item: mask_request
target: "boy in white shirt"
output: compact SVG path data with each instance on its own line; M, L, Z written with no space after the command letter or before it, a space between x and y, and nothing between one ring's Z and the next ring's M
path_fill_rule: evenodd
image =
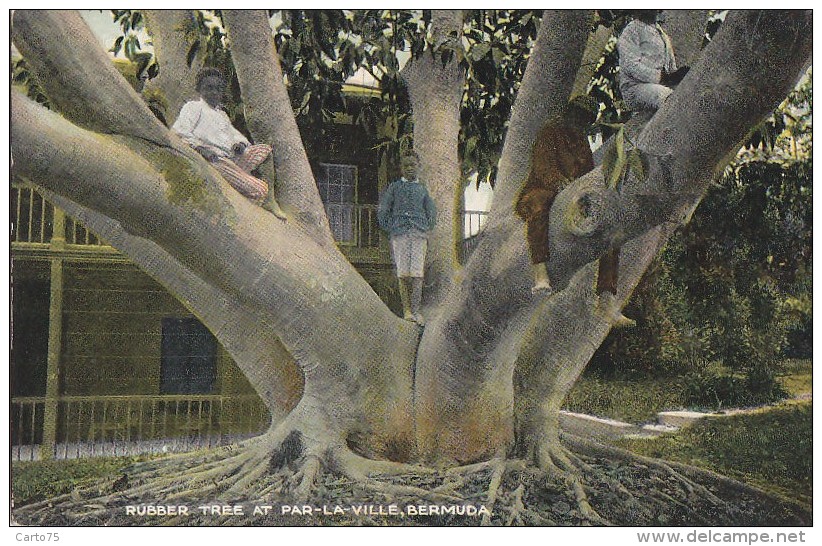
M619 76L621 93L627 105L634 110L657 111L689 71L689 66L677 67L671 40L658 23L657 18L662 10L636 10L634 18L621 33L617 45L619 55L620 71Z
M245 136L232 126L230 119L222 108L222 101L226 85L224 78L219 70L212 68L204 68L199 71L196 81L196 89L202 98L197 101L191 101L185 104L172 128L176 133L214 166L232 186L245 196L259 204L263 202L269 190L268 184L250 173L270 155L272 148L266 144L251 144ZM272 199L272 212L280 219L286 218L276 202Z

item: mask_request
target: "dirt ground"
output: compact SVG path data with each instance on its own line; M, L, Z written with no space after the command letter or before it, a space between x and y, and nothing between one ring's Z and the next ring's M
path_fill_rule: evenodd
M621 526L748 525L810 525L813 517L808 509L719 476L704 473L684 479L684 469L632 461L620 461L585 456L579 460L586 468L578 474L591 508L601 519L592 518L568 481L549 477L539 470L523 465L481 468L461 474L446 471L430 473L375 477L383 484L410 486L444 493L436 499L376 492L371 486L323 472L307 502L299 502L289 495L286 473L279 491L257 499L216 497L211 501L194 494L173 499L153 494L135 495L126 490L112 498L115 482L99 483L97 490L75 493L67 498L14 509L15 522L25 525L58 526L149 526L164 525L187 526L465 526L492 525L567 526L612 524ZM187 515L146 515L146 511L169 505L187 507ZM98 495L109 495L107 503L100 504Z

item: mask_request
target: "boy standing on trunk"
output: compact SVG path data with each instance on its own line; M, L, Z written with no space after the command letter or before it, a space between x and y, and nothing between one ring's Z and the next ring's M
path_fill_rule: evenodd
M418 159L415 153L411 152L403 156L401 164L403 176L390 184L380 198L378 216L380 227L391 234L392 254L395 263L403 309L403 318L424 325L424 321L420 311L421 305L425 258L427 247L427 234L436 224L436 207L425 186L417 177Z

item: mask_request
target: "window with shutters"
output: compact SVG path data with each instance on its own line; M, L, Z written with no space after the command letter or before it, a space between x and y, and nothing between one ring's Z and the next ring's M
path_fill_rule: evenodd
M342 243L355 243L354 231L355 227L355 212L357 177L357 167L353 165L320 163L317 178L318 188L327 213L331 229L336 241Z

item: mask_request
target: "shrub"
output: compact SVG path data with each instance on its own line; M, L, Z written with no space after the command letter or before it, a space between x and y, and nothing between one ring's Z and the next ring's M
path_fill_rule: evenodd
M770 401L785 394L776 379L777 363L787 356L807 358L811 356L812 302L812 80L808 76L751 138L718 182L712 185L688 224L680 228L638 285L625 313L637 321L636 329L612 331L592 359L591 371L618 377L642 374L689 375L693 399L711 405L757 400ZM703 362L714 362L727 371L707 373Z

